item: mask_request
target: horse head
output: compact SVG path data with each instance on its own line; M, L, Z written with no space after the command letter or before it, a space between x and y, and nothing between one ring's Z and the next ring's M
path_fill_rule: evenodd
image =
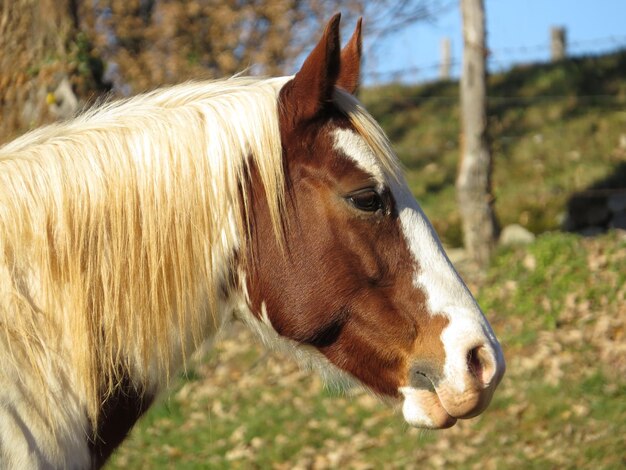
M332 367L356 379L378 395L403 400L403 415L410 425L438 429L453 425L457 419L475 416L485 409L505 370L502 351L483 313L446 256L435 232L400 174L383 133L352 95L358 85L361 44L360 22L345 49L340 49L338 14L328 24L321 39L294 77L281 88L279 100L280 123L287 192L282 241L275 238L264 197L253 197L250 253L245 271L248 304L256 322L301 349L312 351Z

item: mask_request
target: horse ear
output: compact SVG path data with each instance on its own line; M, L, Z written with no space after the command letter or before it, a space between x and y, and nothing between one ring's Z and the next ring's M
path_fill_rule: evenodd
M331 101L334 87L336 83L340 68L340 42L339 31L340 13L336 13L330 20L326 26L322 37L294 77L284 88L282 100L289 110L291 115L295 122L312 118L322 109L325 103Z
M360 66L362 51L362 37L361 32L362 18L359 18L354 32L351 38L342 51L340 61L340 70L337 82L337 86L341 87L353 95L357 90L359 85L360 71Z

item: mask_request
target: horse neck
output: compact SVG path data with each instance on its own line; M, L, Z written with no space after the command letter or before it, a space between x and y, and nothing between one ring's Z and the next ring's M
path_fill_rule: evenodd
M162 166L144 164L144 171L125 171L134 162L122 157L101 163L104 178L89 179L89 168L77 165L66 172L46 170L69 167L78 159L63 158L68 154L83 155L93 150L85 143L84 148L53 148L42 145L39 151L48 151L48 158L40 161L28 148L15 150L5 157L9 163L0 177L7 192L1 193L7 215L0 220L0 251L11 255L11 259L0 257L1 302L0 309L0 333L15 340L13 348L24 349L24 358L33 364L33 375L43 377L49 368L63 370L78 389L86 389L84 400L94 418L101 393L110 394L122 378L143 389L156 391L181 367L202 342L213 337L229 317L228 284L241 230L237 226L237 198L211 179L222 179L224 173L205 155L191 151L184 153L200 160L195 169L208 176L206 181L179 176L176 189L168 185L167 175L179 169L164 157ZM49 354L32 344L31 337L65 359L57 364L48 364ZM149 182L126 179L117 178L119 173L147 175ZM22 186L38 188L19 200L10 196L19 193ZM60 218L50 207L51 201L73 216ZM47 225L53 228L61 237L37 237L32 234L46 233ZM39 166L50 176L46 179L39 178ZM39 185L27 184L32 173ZM114 195L106 204L100 195ZM207 200L205 187L214 188ZM31 299L25 302L11 302L15 298ZM72 179L62 178L62 173L73 174ZM150 177L150 170L161 172Z
M38 315L30 305L5 305L6 323L29 354L40 354L27 338L41 338L41 345L59 344L59 350L77 388L83 388L90 418L96 419L102 394L111 393L122 378L144 389L157 389L180 368L205 339L214 337L235 307L229 294L235 259L245 236L243 185L251 165L258 169L273 219L278 227L283 183L282 151L276 105L279 83L234 81L218 85L185 85L154 95L105 108L81 118L30 134L0 151L3 167L0 177L0 200L6 203L0 224L0 241L16 262L0 259L7 268L7 294L1 301L20 295L12 266L17 263L35 277L22 283L44 315ZM207 99L193 101L206 87L215 89ZM34 374L43 375L41 368L34 359ZM44 323L42 329L30 319ZM23 318L17 326L12 318Z

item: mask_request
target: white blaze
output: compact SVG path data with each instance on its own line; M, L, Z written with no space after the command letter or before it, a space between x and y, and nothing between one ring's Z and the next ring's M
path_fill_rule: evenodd
M449 260L433 228L410 191L405 181L397 182L387 180L378 160L363 138L351 130L337 129L335 133L335 148L342 151L362 169L373 176L381 185L388 184L395 200L402 231L415 264L413 285L426 293L428 311L433 315L442 315L449 319L449 325L443 330L441 338L446 354L443 381L456 392L462 393L466 387L465 380L468 366L465 352L481 344L491 345L490 351L496 351L497 357L492 357L494 364L503 365L503 357L496 338L476 302ZM411 391L411 387L404 387L401 391L405 397L405 404L403 410L406 420L411 424L428 426L430 422L427 411L420 411L419 394Z
M417 267L414 277L414 285L427 293L427 308L432 315L442 315L449 319L449 325L443 330L441 338L446 354L446 362L444 368L444 380L458 392L463 392L465 385L464 379L467 368L467 358L464 352L485 343L498 344L495 335L475 300L449 260L433 228L409 190L405 185L392 185L392 192L396 201L402 230ZM499 359L493 358L493 364Z

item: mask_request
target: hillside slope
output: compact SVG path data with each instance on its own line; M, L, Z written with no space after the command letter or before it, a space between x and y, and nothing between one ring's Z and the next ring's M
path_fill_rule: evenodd
M597 181L611 176L626 159L626 51L612 55L567 60L560 63L517 67L506 73L491 76L488 111L494 160L494 185L497 212L502 224L519 223L536 233L559 228L563 221L568 199L577 191L583 190ZM419 86L391 85L363 90L361 98L366 106L387 132L407 170L411 187L446 243L457 247L461 242L459 217L454 198L454 184L459 156L459 125L458 84L454 82L438 82Z

